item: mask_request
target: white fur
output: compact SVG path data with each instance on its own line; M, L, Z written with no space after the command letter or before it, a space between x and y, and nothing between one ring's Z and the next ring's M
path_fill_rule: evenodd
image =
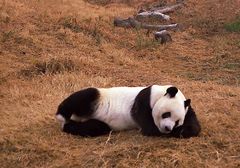
M136 123L133 120L130 113L134 100L137 95L144 87L115 87L113 88L104 89L104 88L99 89L100 93L100 100L98 106L97 104L97 109L94 115L94 118L102 121L106 123L114 130L121 130L135 128L137 127Z
M77 122L84 122L88 120L87 118L83 118L78 116L74 114L73 113L70 119Z
M56 116L56 117L60 122L63 129L64 124L66 123L66 119L60 114L59 114L57 115Z

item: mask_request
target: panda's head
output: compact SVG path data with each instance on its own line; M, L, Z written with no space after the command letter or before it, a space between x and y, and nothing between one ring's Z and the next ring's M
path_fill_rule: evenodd
M153 107L153 111L152 113L155 125L157 126L161 133L170 133L173 129L182 125L183 125L185 117L186 114L191 101L190 99L186 100L182 92L175 87L172 86L167 88L164 95L159 98Z

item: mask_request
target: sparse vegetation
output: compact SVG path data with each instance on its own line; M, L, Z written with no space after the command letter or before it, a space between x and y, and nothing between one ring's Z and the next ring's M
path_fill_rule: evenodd
M92 23L92 21L88 19L86 19L82 21L81 20L82 24L81 26L80 21L78 21L76 17L68 16L70 17L64 17L60 19L59 20L59 24L63 26L65 28L67 28L71 30L76 33L80 33L81 32L93 38L98 45L100 44L102 39L103 39L102 35L98 28L98 24L96 23ZM98 21L100 21L99 18Z
M1 37L1 42L3 42L3 43L7 41L13 37L14 36L14 32L13 31L9 31L7 32L2 32Z
M156 47L160 45L160 43L154 39L150 39L146 37L144 37L146 36L142 34L143 32L141 31L140 33L140 30L136 29L136 33L137 33L135 45L136 49L139 50L149 48Z
M112 23L116 15L126 17L134 15L136 11L142 7L146 8L155 4L163 5L175 2L170 0L130 0L72 0L64 1L60 0L48 1L4 0L0 5L0 130L0 168L19 167L161 167L227 167L231 168L240 167L240 138L239 131L240 115L239 111L240 93L240 68L239 63L240 35L238 28L238 20L233 21L236 16L240 16L239 5L238 1L200 0L188 0L185 7L172 15L171 23L182 23L182 30L172 32L173 42L163 45L156 44L147 36L145 31L113 27ZM142 136L137 130L119 132L115 132L109 135L95 138L85 138L68 135L61 132L61 127L55 119L56 108L63 99L73 92L89 86L101 87L124 86L147 86L154 84L172 84L177 86L185 93L186 97L192 99L192 105L198 116L202 127L202 131L199 137L188 139L149 137ZM226 33L224 26L226 22L230 29L238 33Z
M20 73L21 74L24 76L29 77L34 77L34 76L47 74L52 75L65 72L70 72L77 71L78 69L77 65L75 65L75 64L72 60L68 59L60 60L52 58L53 59L51 59L47 61L40 62L36 62L33 66L31 66L26 69L21 70Z
M104 6L109 4L112 3L120 3L129 4L127 5L131 4L131 2L130 4L131 0L84 0L87 2L93 4L100 5Z
M64 28L68 28L72 30L72 31L77 33L82 32L84 31L82 27L78 24L76 17L74 17L68 16L70 17L65 17L60 19L59 22Z

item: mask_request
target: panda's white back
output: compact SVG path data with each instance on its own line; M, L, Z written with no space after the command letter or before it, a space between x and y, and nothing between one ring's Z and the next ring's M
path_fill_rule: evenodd
M100 120L106 123L114 130L122 130L132 128L136 128L137 126L135 122L133 120L130 112L135 99L135 98L141 90L145 88L146 87L115 87L111 88L100 88L98 89L100 93L100 98L93 118L99 119Z

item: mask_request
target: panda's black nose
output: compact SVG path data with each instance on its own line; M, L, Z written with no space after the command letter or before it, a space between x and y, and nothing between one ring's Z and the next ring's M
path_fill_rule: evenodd
M168 132L172 131L171 130L171 128L167 126L165 126L165 130Z

